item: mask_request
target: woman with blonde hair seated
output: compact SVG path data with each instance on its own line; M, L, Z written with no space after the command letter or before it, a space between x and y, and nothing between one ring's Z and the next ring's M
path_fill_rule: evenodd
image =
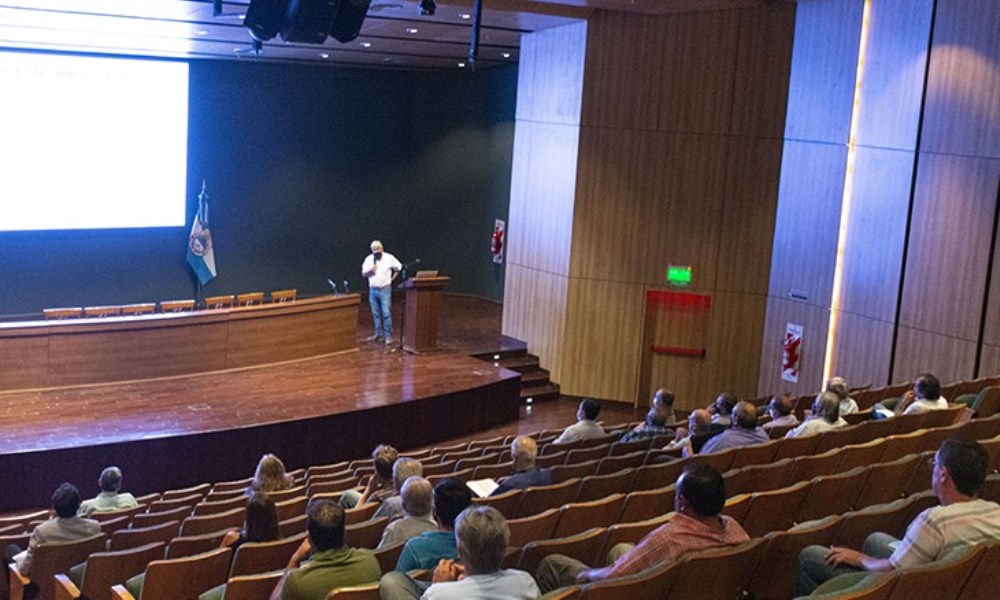
M260 493L265 494L272 492L285 490L294 487L294 482L292 477L286 473L285 466L279 458L272 454L264 454L257 466L253 480L247 489L246 494Z

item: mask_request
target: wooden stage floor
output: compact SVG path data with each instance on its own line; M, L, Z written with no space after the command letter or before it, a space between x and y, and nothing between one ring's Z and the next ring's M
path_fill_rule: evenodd
M75 483L89 497L101 467L118 463L125 472L127 489L137 493L249 476L263 452L277 452L290 468L364 456L381 441L405 449L452 439L517 421L519 413L519 375L467 356L466 352L488 349L499 343L499 306L460 298L448 302L459 309L442 323L441 347L458 348L418 356L386 350L385 346L359 341L359 349L342 354L232 371L148 381L0 393L0 469L5 483L0 488L0 511L47 505L50 491L64 480ZM370 334L370 313L362 303L358 334L359 340ZM489 318L475 317L461 320L462 310L490 312Z

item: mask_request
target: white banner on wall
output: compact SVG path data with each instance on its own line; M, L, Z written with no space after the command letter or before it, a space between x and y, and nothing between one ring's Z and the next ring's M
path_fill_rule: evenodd
M786 331L783 342L782 365L782 379L794 383L798 382L803 326L787 322Z

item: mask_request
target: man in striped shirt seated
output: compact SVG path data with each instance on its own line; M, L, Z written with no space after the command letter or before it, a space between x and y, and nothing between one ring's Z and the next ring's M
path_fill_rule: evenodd
M825 581L841 574L862 571L885 571L916 566L947 559L968 546L1000 539L1000 504L976 498L990 468L990 456L977 441L953 438L946 440L933 458L932 486L941 505L924 511L911 522L901 542L884 533L875 532L866 539L863 552L841 547L808 546L800 554L800 565L797 582L797 595L807 595Z
M686 552L740 544L750 538L736 520L721 514L725 501L724 481L718 471L709 465L701 462L687 466L677 481L674 507L676 515L643 538L638 545L620 544L611 549L609 556L610 567L591 568L579 561L565 555L553 554L544 558L537 570L536 580L543 594L562 587L631 575L676 559Z

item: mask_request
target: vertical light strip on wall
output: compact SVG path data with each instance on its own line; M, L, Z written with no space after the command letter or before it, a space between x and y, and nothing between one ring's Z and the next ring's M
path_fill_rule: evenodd
M855 81L847 151L847 158L843 188L840 221L831 299L826 350L824 361L823 376L824 382L832 376L836 338L839 321L839 313L842 294L842 285L844 261L848 233L853 186L856 155L856 138L859 122L860 102L866 56L871 0L864 0L861 31L855 77Z

